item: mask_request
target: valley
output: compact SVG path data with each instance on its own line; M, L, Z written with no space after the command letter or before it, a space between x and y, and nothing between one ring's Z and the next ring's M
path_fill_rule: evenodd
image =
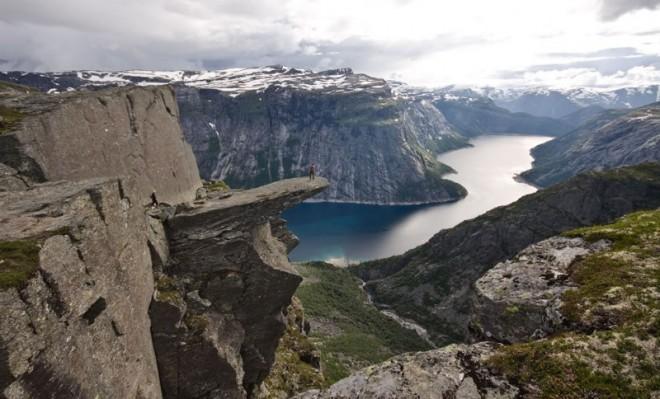
M438 157L439 161L452 167L458 173L447 175L447 179L457 182L467 189L468 195L464 199L447 204L408 206L381 206L358 204L306 202L285 212L289 227L301 240L300 245L289 255L293 261L320 260L343 266L356 262L400 254L426 241L439 231L481 214L495 207L508 204L527 194L537 191L534 187L516 180L516 175L529 168L532 161L529 151L537 145L547 141L550 137L522 135L501 135L480 136L470 141L471 147L442 154Z

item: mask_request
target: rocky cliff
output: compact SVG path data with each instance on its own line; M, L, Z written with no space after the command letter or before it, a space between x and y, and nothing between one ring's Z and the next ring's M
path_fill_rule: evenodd
M570 133L536 147L532 151L534 160L532 169L522 173L522 177L540 186L548 186L567 179L575 175L586 171L610 169L644 162L660 160L660 102L627 112L611 110L601 114Z
M192 145L202 177L225 180L233 187L253 187L281 179L305 175L311 163L317 163L320 173L332 182L332 187L320 195L318 199L376 203L418 203L455 201L465 196L465 190L455 183L441 178L452 169L435 160L438 153L467 145L467 139L454 129L434 106L428 102L393 93L388 82L346 69L317 72L279 66L200 72L171 72L131 71L118 73L93 71L44 74L0 73L0 79L31 85L52 92L123 85L175 84L183 129L187 140Z
M310 182L305 177L277 182L251 190L238 192L228 198L209 198L180 211L167 220L165 232L152 236L153 248L169 245L169 260L156 267L156 289L149 313L151 320L155 351L165 398L189 398L208 397L243 398L250 395L266 377L273 363L278 342L286 327L283 315L301 279L288 262L288 248L278 237L283 227L270 221L279 221L279 214L286 208L318 193L327 186L327 180L320 178Z
M434 334L438 343L465 339L468 335L469 315L473 310L471 301L474 283L488 270L499 262L511 257L527 246L571 228L606 222L624 214L639 209L648 209L660 206L660 166L657 162L605 172L580 175L566 182L524 197L510 205L494 209L472 220L466 221L453 228L439 232L425 244L399 256L365 263L353 269L366 283L376 302L392 305L399 314L419 322Z
M466 145L466 139L459 135L433 106L425 103L395 98L386 90L381 88L355 92L322 92L283 87L270 87L261 93L248 92L232 97L216 90L181 87L176 91L182 111L182 125L195 151L202 175L208 178L223 179L233 186L252 187L279 179L305 175L310 163L317 163L320 174L332 181L332 187L318 199L379 203L440 202L456 200L466 195L463 188L441 177L451 169L437 162L434 157L440 152Z
M297 242L278 215L283 209L317 193L327 186L325 179L284 181L260 188L236 193L203 189L190 147L185 142L178 123L178 107L170 87L113 89L96 92L43 95L19 88L3 86L0 98L2 117L0 164L0 300L4 317L0 325L0 391L8 398L45 397L115 398L206 397L246 398L265 377L272 364L277 343L285 327L283 314L300 279L288 264L286 254Z

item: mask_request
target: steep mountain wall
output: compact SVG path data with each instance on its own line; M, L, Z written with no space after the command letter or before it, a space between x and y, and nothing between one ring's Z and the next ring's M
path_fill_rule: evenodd
M145 234L146 228L145 217L135 192L115 179L97 179L72 182L47 183L31 187L29 191L0 192L0 306L3 315L0 325L0 390L7 398L75 397L161 398L160 386L147 315L153 291L153 279Z
M161 199L175 203L194 199L196 190L201 184L190 147L185 143L177 121L177 109L172 90L165 87L146 89L117 89L94 93L47 96L4 87L0 95L0 107L20 116L0 134L0 162L4 174L0 191L2 230L0 238L0 275L3 317L0 329L2 352L0 388L7 397L120 397L160 398L161 391L147 314L153 291L153 276L147 241L147 226L143 205L149 202L151 193L155 191Z
M203 177L226 180L231 186L252 187L280 179L305 175L311 163L316 163L320 173L332 182L331 188L321 195L318 199L381 203L442 202L460 199L465 193L461 187L440 177L450 169L435 160L435 154L466 145L466 140L452 129L441 113L428 104L393 98L387 91L335 94L271 88L262 93L245 93L234 98L215 90L179 87L176 94L182 110L182 125L188 140L193 145Z
M194 200L195 190L201 183L190 146L185 142L178 123L179 113L172 89L164 86L149 88L113 89L97 92L61 94L55 97L35 94L0 99L5 107L15 109L25 116L21 124L12 131L0 136L0 162L12 167L36 181L75 180L104 176L126 176L132 179L140 193L142 203L148 200L152 192L156 192L158 200L170 203L178 203Z

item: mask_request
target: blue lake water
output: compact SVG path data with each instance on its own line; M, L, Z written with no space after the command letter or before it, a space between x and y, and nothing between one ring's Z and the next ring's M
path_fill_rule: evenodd
M480 136L471 141L472 147L445 153L438 157L440 161L453 167L458 173L445 176L463 185L469 192L465 199L451 204L404 206L386 206L340 203L304 203L285 212L284 217L289 223L289 228L300 238L301 243L289 256L292 261L322 260L341 265L354 262L385 257L401 253L423 243L439 231L475 217L495 207L508 204L537 190L533 187L515 180L515 175L531 167L532 158L529 152L531 148L550 139L542 136L512 135Z

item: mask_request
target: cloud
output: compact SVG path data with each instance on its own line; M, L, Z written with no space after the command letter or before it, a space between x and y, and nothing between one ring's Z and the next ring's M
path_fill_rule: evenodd
M380 77L395 78L419 85L470 84L496 84L507 74L515 82L527 73L567 69L594 70L605 75L639 66L658 66L660 34L657 26L660 10L632 14L628 17L605 21L594 17L594 9L609 17L640 8L651 8L660 1L558 0L551 2L468 0L457 2L440 2L436 0L169 0L57 0L0 1L0 60L0 70L54 71L84 69L118 70L131 69L213 69L277 64L318 70L345 67Z
M534 71L525 72L517 78L518 84L533 86L540 86L566 88L591 87L596 88L606 88L611 89L624 87L654 85L660 83L660 68L653 66L638 66L625 70L620 70L610 74L604 74L593 68L575 68ZM513 85L516 80L508 79Z
M592 69L604 74L611 74L621 70L626 70L638 66L655 66L660 67L660 55L643 55L639 55L624 57L609 57L594 59L587 56L585 60L561 63L534 65L526 68L525 72L531 72L564 69Z
M618 47L616 48L608 48L595 51L587 52L583 53L575 52L562 52L548 53L547 55L551 57L557 57L566 58L570 57L589 58L617 57L633 56L640 55L638 49L631 47Z
M654 9L660 6L660 0L601 0L600 17L604 20L609 21L614 20L629 12L641 9Z

